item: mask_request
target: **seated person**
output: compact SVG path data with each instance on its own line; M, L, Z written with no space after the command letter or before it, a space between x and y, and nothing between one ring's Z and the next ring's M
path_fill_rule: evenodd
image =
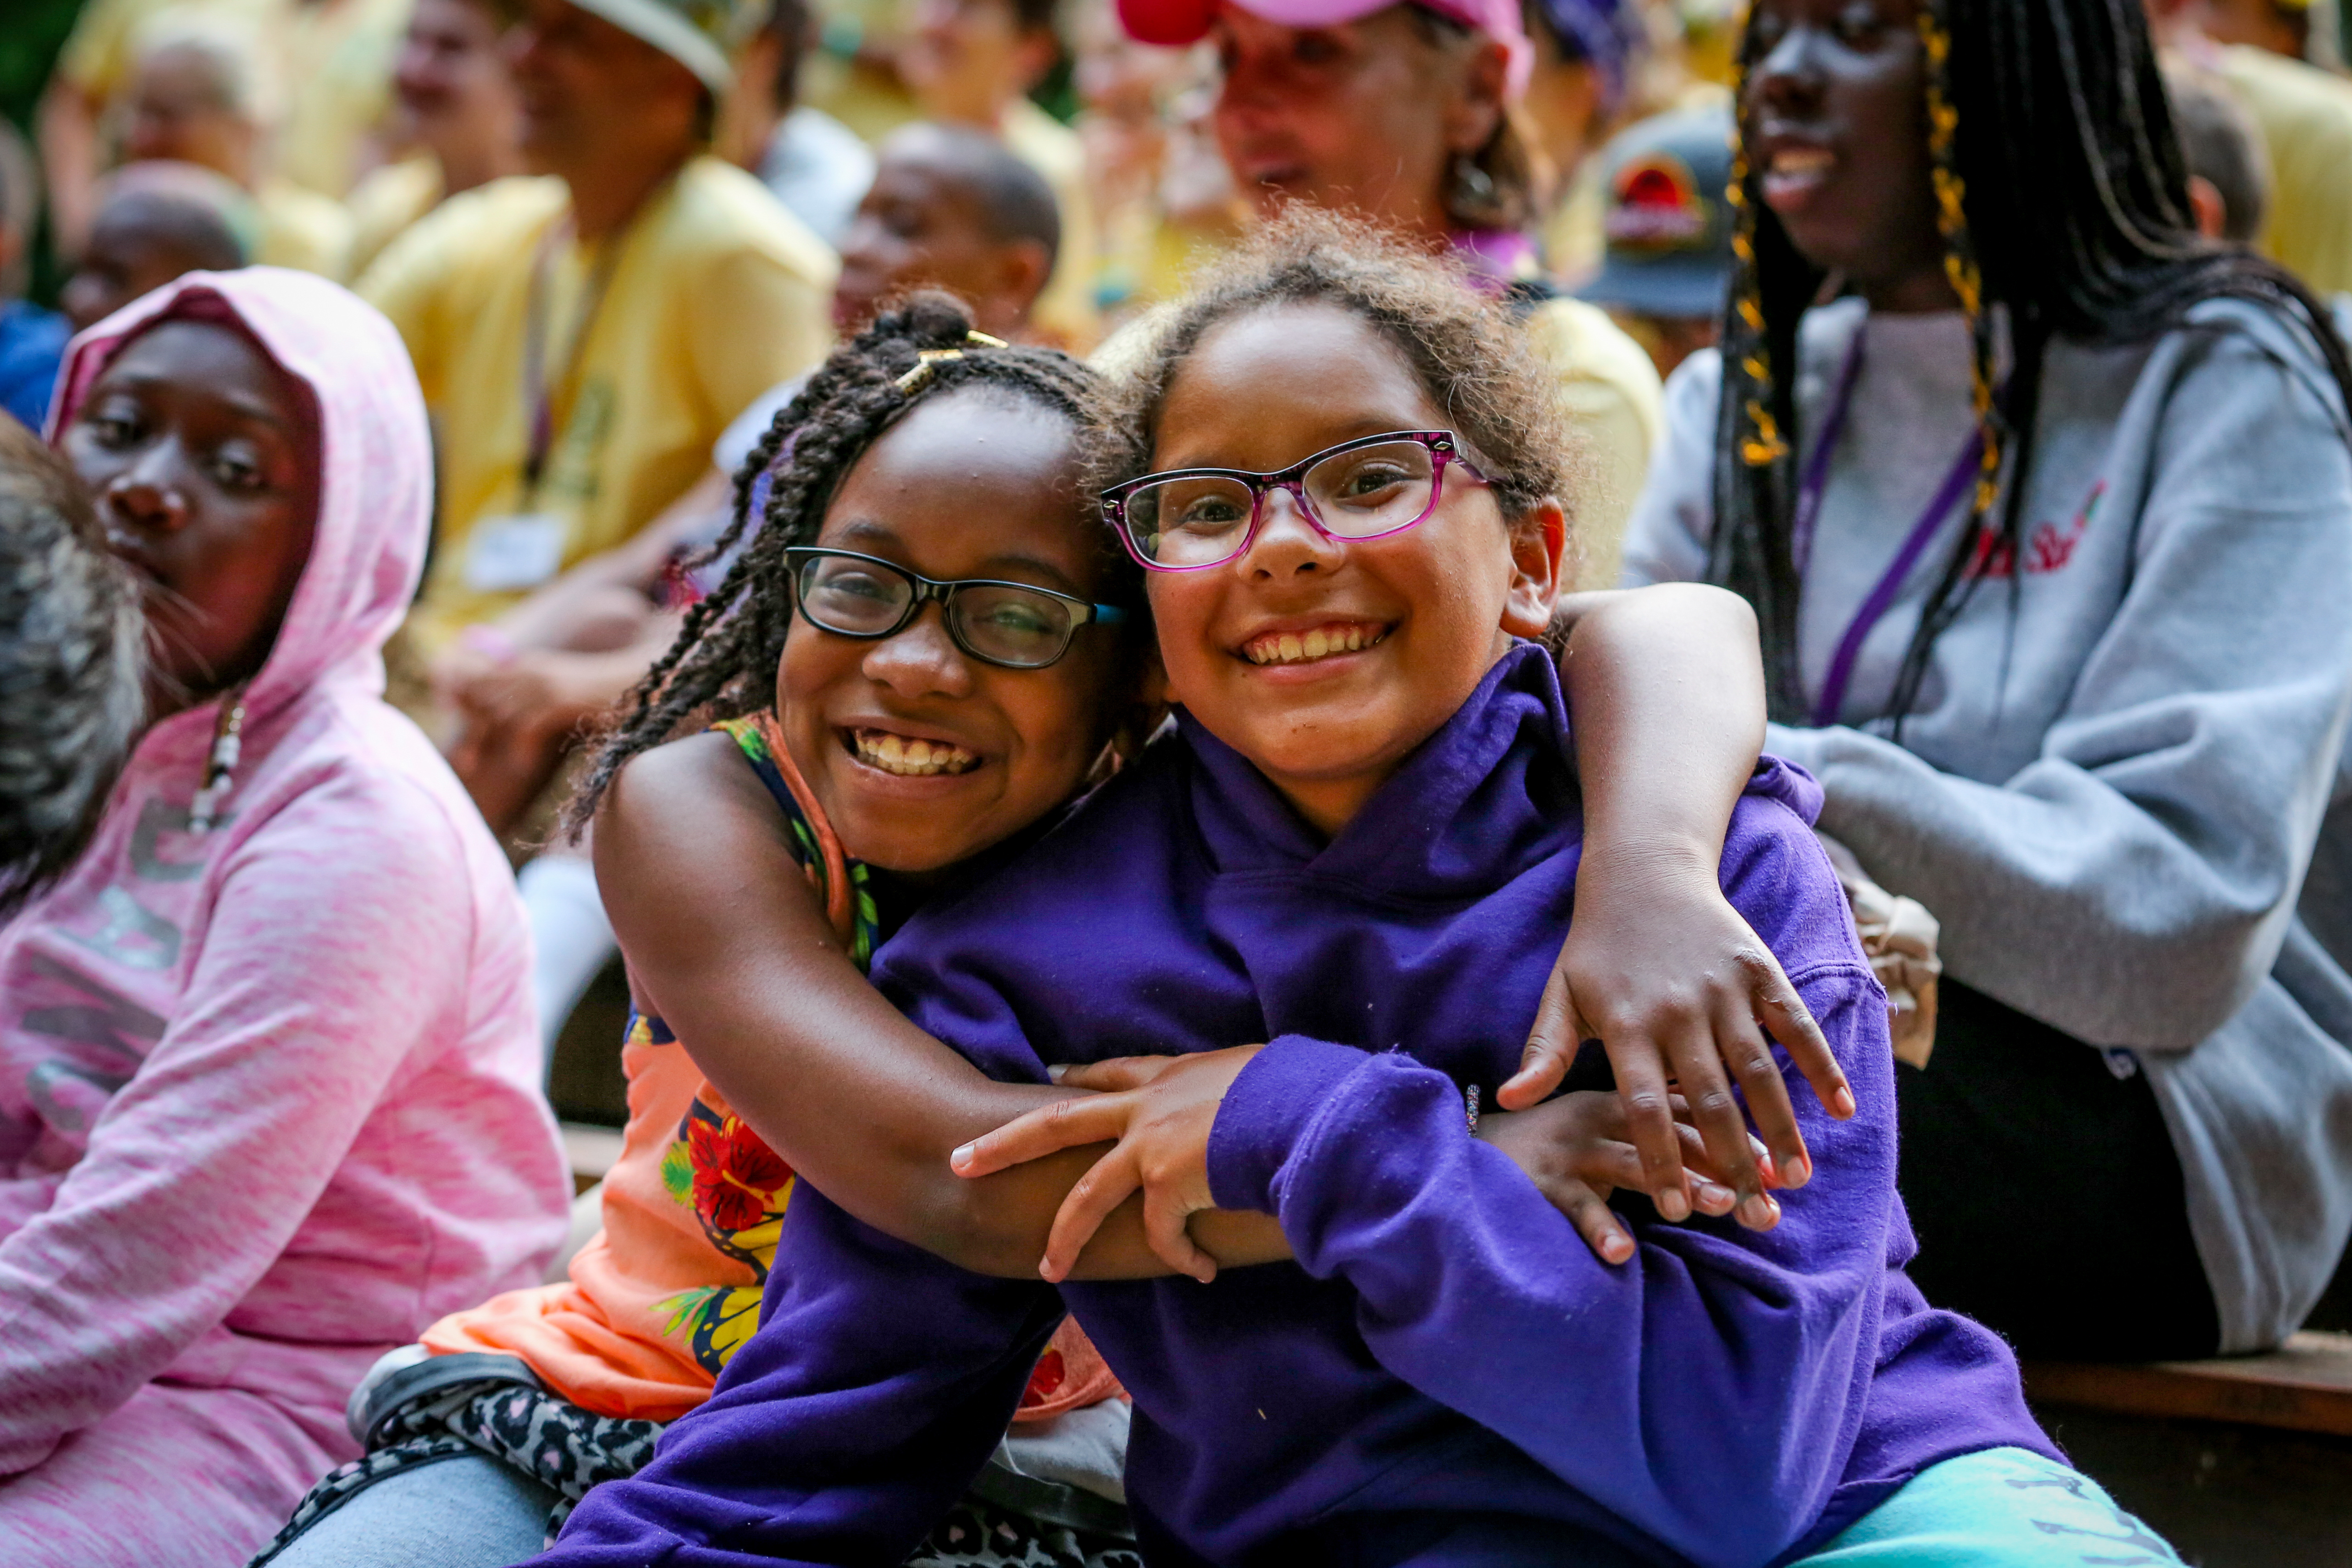
M272 172L256 41L244 30L196 12L161 18L142 42L129 89L121 151L126 161L166 160L196 163L220 174L250 195L260 219L250 254L260 264L300 268L341 280L348 275L353 226L340 202L297 185Z
M30 270L33 239L42 205L36 165L30 148L14 127L0 121L0 410L36 432L41 428L69 331L63 319L23 298Z
M116 554L146 591L152 649L142 729L87 851L0 930L0 1562L25 1568L134 1562L239 1568L321 1472L358 1452L341 1428L345 1398L370 1363L446 1311L539 1278L563 1235L569 1192L557 1129L538 1090L527 987L528 934L499 850L424 736L382 700L381 647L412 598L428 541L433 463L424 405L397 337L384 320L335 284L275 268L184 279L78 341L59 385L57 445L93 493Z
M967 316L936 295L888 314L837 353L775 427L795 435L774 471L764 528L690 622L689 637L639 696L574 813L602 800L624 760L710 709L712 697L782 675L775 700L707 734L658 747L629 770L608 822L618 853L614 895L673 933L694 909L747 932L781 974L675 984L675 953L644 943L658 980L698 1021L721 1016L737 994L783 1001L788 1017L751 1053L767 1125L783 1128L772 1145L648 1011L633 1028L626 1060L633 1119L603 1200L607 1228L573 1259L567 1282L487 1302L426 1334L422 1353L390 1358L354 1406L376 1452L328 1480L289 1525L278 1568L428 1560L447 1567L503 1562L535 1544L550 1511L643 1463L661 1426L699 1405L751 1325L772 1277L772 1245L803 1162L881 1222L925 1232L974 1263L1027 1273L1066 1180L1052 1188L958 1183L945 1155L957 1143L1052 1094L996 1084L908 1026L864 985L864 956L924 897L940 897L980 875L1008 839L1027 840L1101 760L1106 739L1151 716L1132 687L1148 644L1114 605L1076 620L1088 599L1132 599L1132 567L1111 552L1076 482L1089 455L1076 419L1087 374L1060 355L972 342ZM1107 1377L1083 1340L1056 1345L1028 1383L994 1486L1082 1478L1115 1497L1124 1446L1125 1407L1108 1408ZM925 573L990 570L1060 587L976 599L942 629L909 600L896 623L818 622L856 612L898 568L863 555L781 556L784 540L889 551ZM1495 1135L1570 1184L1631 1152L1548 1114L1494 1120ZM779 1090L790 1100L843 1076L889 1084L878 1125L766 1119ZM985 1528L1040 1539L1040 1523L1079 1527L1117 1510L1044 1485L1013 1488L1017 1518L998 1510ZM1128 1277L1161 1271L1134 1225L1113 1228L1085 1269ZM1278 1236L1253 1221L1211 1239L1229 1259L1281 1256ZM1579 668L1605 715L1611 662L1599 612ZM984 1190L986 1218L951 1240L940 1225L965 1191ZM1654 823L1708 765L1666 784L1642 806ZM851 727L857 753L808 735L830 731L853 706L871 721ZM1734 1194L1671 1177L1677 1200L1730 1207ZM798 620L761 612L800 580ZM1757 1083L1759 1126L1793 1128ZM1082 1542L1045 1547L1050 1562L1099 1554ZM648 844L652 833L692 823L691 844ZM1583 994L1597 1007L1629 988L1598 986ZM660 865L652 879L629 863L645 852ZM747 529L750 487L730 534Z
M141 719L142 626L129 576L108 555L102 529L73 472L24 427L0 417L0 731L10 742L0 750L0 921L65 870L86 842Z
M210 170L191 163L158 161L127 164L100 179L89 237L61 291L60 301L76 331L86 330L128 303L191 271L232 271L249 263L257 220L249 200L232 183Z
M1153 1173L1141 1223L1175 1248L1192 1212L1249 1209L1276 1217L1297 1261L1240 1269L1192 1251L1192 1279L1049 1284L968 1275L804 1187L785 1215L761 1328L635 1479L602 1488L574 1511L547 1564L898 1561L984 1459L1046 1339L1074 1309L1136 1400L1128 1491L1142 1551L1154 1562L1765 1563L1865 1542L1964 1532L1984 1561L2064 1561L2051 1541L2179 1560L2061 1460L2026 1412L2013 1361L1994 1335L1924 1302L1901 1272L1914 1247L1893 1184L1895 1142L1885 1005L1808 822L1819 791L1793 769L1760 767L1734 814L1721 868L1727 895L1773 947L1851 1078L1860 1113L1843 1123L1800 1104L1812 1157L1772 1228L1664 1224L1629 1200L1615 1210L1640 1247L1622 1268L1598 1260L1524 1174L1466 1128L1483 1100L1527 1089L1514 1021L1536 1011L1583 848L1558 683L1542 651L1566 542L1558 416L1525 340L1444 267L1329 217L1284 223L1160 323L1116 411L1116 469L1153 469L1103 497L1139 563L1181 729L982 883L932 900L876 958L876 984L940 1037L1013 1082L1148 1047L1181 1054L1143 1087L1042 1118L1122 1145L1072 1195L1082 1221ZM804 721L790 736L806 767L841 772L839 734ZM967 1171L1029 1152L1024 1128L958 1156Z
M685 606L717 579L712 567L686 564L723 527L730 479L802 382L797 376L754 401L715 443L711 470L629 542L582 563L498 619L461 633L435 667L436 689L467 721L450 759L478 800L519 805L540 790L556 757L583 725L629 689L674 638ZM884 140L877 177L859 204L845 241L832 310L845 335L863 330L887 299L919 288L944 288L966 300L981 331L1014 341L1027 337L1030 310L1053 268L1060 232L1052 195L1042 177L992 138L964 128L912 124ZM525 866L521 882L537 933L540 1016L549 1050L580 996L614 951L586 861L558 847Z
M1605 247L1599 273L1576 291L1579 298L1604 308L1649 354L1661 377L1668 376L1691 353L1716 343L1734 268L1732 213L1724 195L1730 176L1732 124L1728 110L1699 108L1639 121L1614 138L1601 153Z

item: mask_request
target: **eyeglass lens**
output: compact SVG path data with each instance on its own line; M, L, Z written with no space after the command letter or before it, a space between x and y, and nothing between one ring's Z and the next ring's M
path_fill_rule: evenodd
M1421 521L1432 505L1435 465L1428 448L1417 441L1384 442L1333 454L1308 469L1302 483L1312 516L1332 535L1345 539L1369 538L1400 530ZM1248 483L1226 477L1180 477L1141 488L1129 494L1123 510L1127 527L1139 552L1149 560L1174 566L1213 564L1239 553L1248 535L1254 497Z
M1074 606L1049 595L994 584L966 584L954 588L946 608L951 626L969 652L1009 666L1032 668L1055 663L1066 647L1075 630ZM878 637L895 630L907 617L916 586L908 577L867 563L845 557L821 556L804 562L800 577L800 606L809 620L819 627L854 637Z

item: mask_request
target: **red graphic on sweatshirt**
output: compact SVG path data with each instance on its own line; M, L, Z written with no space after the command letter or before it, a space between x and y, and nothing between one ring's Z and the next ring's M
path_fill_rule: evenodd
M716 1125L698 1117L690 1119L688 1129L693 1171L693 1194L696 1212L708 1226L728 1234L759 1226L775 1204L776 1193L792 1179L792 1168L740 1120L730 1116Z
M2103 500L2107 484L2103 480L2096 485L2080 510L2064 529L2046 521L2036 526L2024 541L2028 575L2048 574L2066 568ZM2008 542L1997 534L1982 534L1978 538L1967 573L1969 577L1997 580L2008 579L2015 570L2015 552Z
M1050 1400L1067 1380L1067 1369L1064 1355L1058 1348L1048 1347L1036 1363L1020 1403L1024 1407L1039 1406Z

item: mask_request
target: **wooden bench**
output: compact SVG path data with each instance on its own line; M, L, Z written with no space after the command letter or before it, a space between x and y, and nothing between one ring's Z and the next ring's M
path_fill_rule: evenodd
M2034 1403L2093 1409L2126 1415L2211 1421L2352 1437L2352 1333L2306 1331L2294 1335L2278 1350L2257 1355L2135 1364L2105 1364L2052 1362L2028 1363L2024 1369L2027 1393Z

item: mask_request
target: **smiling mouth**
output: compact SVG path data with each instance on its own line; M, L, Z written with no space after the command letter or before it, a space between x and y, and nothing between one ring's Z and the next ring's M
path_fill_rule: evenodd
M980 765L981 757L950 742L905 736L885 731L859 727L844 734L854 755L868 765L893 775L908 777L966 773Z
M1293 632L1266 633L1244 642L1240 650L1242 657L1255 665L1297 665L1369 648L1382 643L1391 628L1376 623L1334 623L1302 633Z

